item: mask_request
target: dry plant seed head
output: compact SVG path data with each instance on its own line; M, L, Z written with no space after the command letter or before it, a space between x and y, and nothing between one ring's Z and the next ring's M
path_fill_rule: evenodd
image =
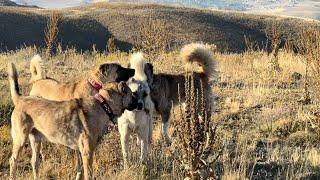
M109 38L107 42L107 52L110 53L114 53L118 51L117 44L116 46L116 41L115 36L114 38L113 36Z
M178 134L178 138L181 143L178 144L178 146L181 151L181 156L179 157L179 161L184 172L184 176L190 178L195 179L206 178L212 174L211 166L213 162L209 162L208 159L209 155L212 154L212 149L214 141L214 137L215 133L213 130L212 122L210 120L209 116L211 109L206 104L206 99L204 95L204 90L202 80L200 88L196 88L195 84L194 73L190 72L185 74L185 102L186 106L183 109L181 102L181 97L179 97L180 106L179 104L182 121L177 124ZM181 96L180 88L178 88L179 92L179 96Z
M265 31L265 33L266 35L272 50L271 55L270 65L270 70L277 73L281 71L280 64L279 66L278 54L283 42L284 42L283 39L281 31L281 26L279 22L275 21L273 21L271 25Z
M61 13L54 11L50 16L45 31L45 42L47 47L46 54L49 56L51 56L53 52L52 52L55 45L57 38L56 40L59 30L59 26L61 22L62 18L62 17Z
M166 22L162 20L149 18L146 22L142 23L141 23L138 35L138 39L139 43L138 48L144 52L151 58L148 59L154 60L161 52L165 52L170 49L170 44L172 39L172 35L170 31L170 28Z
M305 56L306 64L305 86L305 103L309 103L312 101L319 102L320 100L320 95L319 91L320 85L320 32L319 27L308 27L301 31L300 36L300 41L299 51ZM314 99L311 99L311 92L313 92Z
M249 53L254 52L258 47L258 45L256 41L252 40L252 39L249 35L249 37L245 35L244 36L244 40L246 47L246 51Z

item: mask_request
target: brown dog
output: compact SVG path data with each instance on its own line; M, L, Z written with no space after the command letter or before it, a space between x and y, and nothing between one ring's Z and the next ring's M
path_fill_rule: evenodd
M210 79L214 77L215 73L216 62L210 50L207 49L205 45L201 44L190 44L183 47L180 53L180 57L185 64L186 71L183 73L177 75L160 73L161 74L153 74L153 68L152 64L148 63L145 68L145 72L148 77L148 82L151 88L151 96L153 101L155 105L156 110L161 116L163 124L162 129L162 136L164 137L167 144L171 143L167 130L169 125L169 120L172 104L175 105L179 102L179 91L180 93L182 103L185 98L185 73L193 72L192 75L194 80L194 87L200 91L203 86L203 94L206 100L206 104L207 108L211 108L210 102L212 103L211 99L212 95L212 90L209 84ZM200 72L194 72L193 73L195 66L192 66L192 63L198 63L200 66ZM179 90L177 89L179 84Z
M15 106L11 118L11 133L13 141L12 155L10 159L10 179L15 179L16 162L20 151L29 137L32 150L32 158L31 162L33 170L34 179L38 179L39 156L41 141L44 138L53 143L61 144L78 151L77 179L81 177L82 167L83 164L84 176L85 180L91 178L91 174L93 158L93 153L98 143L99 137L103 135L103 130L109 120L109 116L104 112L105 110L97 99L104 99L115 115L119 116L123 113L125 109L132 110L137 107L137 100L132 97L132 93L130 89L124 82L118 83L110 83L97 94L98 98L88 97L81 99L75 99L68 101L51 101L40 97L28 96L23 96L19 94L19 88L16 67L12 63L8 65L9 71L9 79L12 99Z
M40 96L47 99L52 100L63 101L81 97L90 96L94 95L105 83L111 82L115 82L126 81L135 74L135 70L123 67L118 64L114 63L110 63L102 64L96 69L91 73L88 79L83 79L77 82L60 82L54 79L47 77L42 64L43 64L41 57L37 55L32 58L30 65L30 70L32 74L31 78L30 83L32 83L32 87L30 95L36 96Z

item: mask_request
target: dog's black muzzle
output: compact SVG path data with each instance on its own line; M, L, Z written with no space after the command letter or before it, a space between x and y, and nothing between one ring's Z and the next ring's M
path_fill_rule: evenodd
M127 109L127 110L132 111L138 108L138 103L139 105L138 100L135 96L132 96L132 101L129 105Z
M116 80L117 82L124 81L128 81L129 79L130 78L134 76L135 72L135 70L133 69L120 67L122 68L118 69L118 73L119 75L117 79Z

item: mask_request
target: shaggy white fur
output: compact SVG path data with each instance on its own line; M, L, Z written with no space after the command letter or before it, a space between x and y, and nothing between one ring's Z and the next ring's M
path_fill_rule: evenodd
M142 52L138 52L133 54L130 59L130 68L135 69L135 72L134 79L141 81L147 81L147 76L144 71L145 61L144 57Z
M152 138L152 127L153 121L152 117L154 109L154 105L151 99L150 94L150 90L149 86L147 82L147 77L144 72L144 68L145 62L142 53L135 53L130 59L130 65L132 69L135 69L135 76L128 81L127 83L130 88L132 92L136 94L137 98L143 102L144 106L141 110L129 111L125 110L125 112L118 119L118 128L120 133L120 137L124 162L124 169L128 168L128 139L132 133L136 133L138 138L138 143L140 143L141 148L141 152L140 159L141 163L145 162L148 153Z

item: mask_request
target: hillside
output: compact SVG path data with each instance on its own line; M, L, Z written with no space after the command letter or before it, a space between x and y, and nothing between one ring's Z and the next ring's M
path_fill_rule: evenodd
M17 6L17 4L16 3L9 0L0 0L0 6Z
M37 5L41 7L67 7L72 6L89 3L102 2L138 2L153 3L170 4L174 4L178 5L198 7L209 8L223 9L236 10L243 10L264 9L271 9L283 7L291 7L301 2L303 3L309 0L289 0L291 1L285 0L240 0L236 1L232 0L187 0L189 1L183 0L55 0L54 2L49 0L12 0L19 4Z
M38 6L29 4L27 3L21 3L8 0L0 0L0 7L3 6L9 6L13 7L11 6L18 7L25 7L34 8L38 8Z
M208 43L213 43L217 45L220 51L224 51L239 52L245 50L244 35L252 38L261 44L265 44L266 40L265 33L265 28L270 25L275 20L281 22L283 34L291 39L296 39L296 31L311 23L299 19L238 13L206 10L157 5L118 3L98 3L89 5L72 8L62 9L61 11L64 16L60 29L59 36L59 42L65 47L74 47L79 50L85 50L92 49L93 44L96 44L96 48L100 50L105 50L107 40L110 36L114 36L118 41L117 43L121 50L128 50L137 44L137 39L140 25L151 19L159 19L165 22L170 28L171 33L173 34L172 43L178 46L184 43L194 41L202 41ZM0 8L0 20L1 24L0 35L0 50L12 50L25 45L31 45L44 46L44 29L51 10L28 8L10 7Z

